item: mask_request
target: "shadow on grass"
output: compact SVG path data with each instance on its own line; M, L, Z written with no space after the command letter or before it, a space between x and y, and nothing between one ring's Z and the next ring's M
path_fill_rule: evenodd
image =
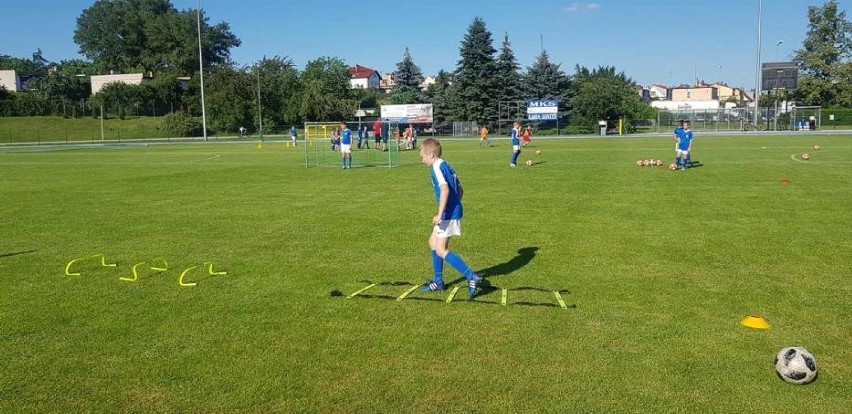
M0 258L11 257L13 256L27 254L36 252L37 250L34 249L32 250L15 252L0 254Z
M494 277L508 275L522 268L531 262L539 248L535 246L521 248L517 250L517 254L506 262L497 264L487 268L476 271L483 279L480 285L480 291L476 296L486 296L498 290L497 288L492 288L488 279ZM457 283L462 283L467 284L466 279L462 277L453 280L445 285L451 286Z

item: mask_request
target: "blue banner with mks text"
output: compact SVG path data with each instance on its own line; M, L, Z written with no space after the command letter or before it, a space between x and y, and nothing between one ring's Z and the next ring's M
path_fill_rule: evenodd
M527 114L527 119L532 120L555 120L558 116L558 109L559 99L535 99L535 100L526 100Z

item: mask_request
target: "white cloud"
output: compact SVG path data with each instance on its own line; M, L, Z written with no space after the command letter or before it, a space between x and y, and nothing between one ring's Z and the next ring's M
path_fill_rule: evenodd
M566 13L571 13L589 11L595 11L600 9L600 5L596 3L574 3L564 9Z

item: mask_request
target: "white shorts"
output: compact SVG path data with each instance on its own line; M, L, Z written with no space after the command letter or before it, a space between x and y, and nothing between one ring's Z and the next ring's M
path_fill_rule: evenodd
M681 149L676 149L676 153L686 155L688 155L690 151Z
M513 151L520 151L521 147L520 145L513 145Z
M448 238L453 236L457 236L461 235L460 219L455 219L453 220L442 220L439 224L435 225L433 229L433 233L436 237L441 238Z
M351 144L341 144L340 146L340 150L342 154L346 154L351 153Z

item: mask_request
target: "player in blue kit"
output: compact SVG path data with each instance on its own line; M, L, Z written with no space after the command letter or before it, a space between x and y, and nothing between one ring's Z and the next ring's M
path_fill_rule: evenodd
M340 137L340 149L343 166L343 169L351 169L351 154L352 134L350 128L349 130L345 123L341 124Z
M457 255L448 248L450 237L461 235L460 225L463 214L462 200L464 191L460 182L453 168L441 158L442 152L440 142L432 137L423 141L419 152L422 161L426 166L430 167L432 184L438 207L437 213L432 219L433 230L429 240L432 256L434 276L430 283L422 287L422 291L439 291L444 289L443 272L444 260L467 279L469 298L473 298L482 279Z
M677 136L675 165L682 170L686 170L687 167L690 160L689 157L693 140L693 133L689 127L689 121L682 121L683 128L675 131Z
M516 121L513 125L511 132L511 140L513 151L510 161L510 167L515 167L519 156L521 151L520 138L520 123Z

